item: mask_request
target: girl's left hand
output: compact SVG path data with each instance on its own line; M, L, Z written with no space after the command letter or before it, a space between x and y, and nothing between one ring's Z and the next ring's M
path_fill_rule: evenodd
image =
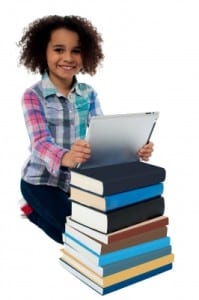
M148 161L151 155L152 155L153 149L154 144L151 142L150 142L146 144L140 149L139 148L138 154L141 159L145 161Z

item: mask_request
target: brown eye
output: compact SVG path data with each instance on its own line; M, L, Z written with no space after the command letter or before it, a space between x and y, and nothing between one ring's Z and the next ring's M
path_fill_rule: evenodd
M78 49L74 49L73 52L73 53L78 54L82 53L81 52L81 49L77 48Z
M61 48L55 48L54 51L58 53L63 53L64 50Z

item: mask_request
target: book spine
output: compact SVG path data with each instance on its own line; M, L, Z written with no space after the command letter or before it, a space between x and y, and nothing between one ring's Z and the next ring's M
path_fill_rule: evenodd
M154 172L150 177L147 173L145 177L142 173L143 176L140 178L139 176L132 179L131 177L125 178L120 178L120 181L116 182L104 182L103 185L103 195L109 195L123 192L143 187L152 185L157 184L164 181L165 179L165 175L164 171L160 171L158 172Z
M153 198L122 209L112 211L108 214L107 215L107 233L110 233L129 226L132 225L163 215L165 206L164 203L164 198L162 197L156 197L158 198Z
M166 247L170 245L170 237L167 236L160 239L151 241L137 245L129 247L124 249L101 255L97 255L98 257L100 267L101 266L127 258L132 257L134 257L141 254L147 253L151 251ZM92 252L90 248L89 250L91 252Z
M149 231L146 233L142 233L120 241L106 245L102 244L101 246L100 253L103 254L108 253L112 251L117 251L115 250L123 249L127 247L135 245L149 241L157 239L159 239L166 236L167 234L167 227L165 226L166 227L161 227L157 229L150 231Z
M140 225L141 226L137 226L129 230L125 230L111 233L110 235L106 235L108 240L107 243L107 244L115 242L122 239L127 238L134 235L140 234L144 232L149 232L147 231L153 230L157 228L165 226L169 224L169 218L165 216L161 219L156 221L154 217L154 222L147 223L143 222L143 226L141 222Z
M140 275L132 277L129 279L122 281L121 282L110 286L103 289L103 295L107 294L116 290L126 287L126 286L134 284L138 282L149 278L153 276L155 276L164 272L171 270L173 266L172 263L160 267L150 271L143 273Z
M163 183L159 183L157 184L148 186L137 189L135 189L121 193L113 194L115 195L110 195L105 197L106 205L106 211L110 211L116 209L120 207L125 207L125 206L144 201L145 200L159 196L163 194L163 190L164 188Z

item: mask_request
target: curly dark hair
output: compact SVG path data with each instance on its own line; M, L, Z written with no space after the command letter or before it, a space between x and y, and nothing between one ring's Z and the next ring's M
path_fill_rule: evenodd
M73 31L77 33L79 37L81 49L83 64L83 69L80 71L83 73L87 73L93 76L96 72L97 66L100 64L104 57L101 45L103 41L101 36L98 32L96 28L86 19L79 16L64 16L53 15L51 16L47 16L36 20L29 24L29 26L25 29L22 37L18 44L21 48L19 60L19 64L21 64L34 73L38 73L43 74L48 67L46 57L46 51L48 43L50 40L52 31L57 29L64 28Z

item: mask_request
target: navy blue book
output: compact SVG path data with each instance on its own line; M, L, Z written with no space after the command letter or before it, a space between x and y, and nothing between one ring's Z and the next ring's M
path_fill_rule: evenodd
M166 176L166 172L164 168L147 163L139 161L134 161L136 162L131 162L114 165L83 169L76 168L71 170L71 185L96 194L101 195L109 195L128 191L134 189L156 184L164 181Z

